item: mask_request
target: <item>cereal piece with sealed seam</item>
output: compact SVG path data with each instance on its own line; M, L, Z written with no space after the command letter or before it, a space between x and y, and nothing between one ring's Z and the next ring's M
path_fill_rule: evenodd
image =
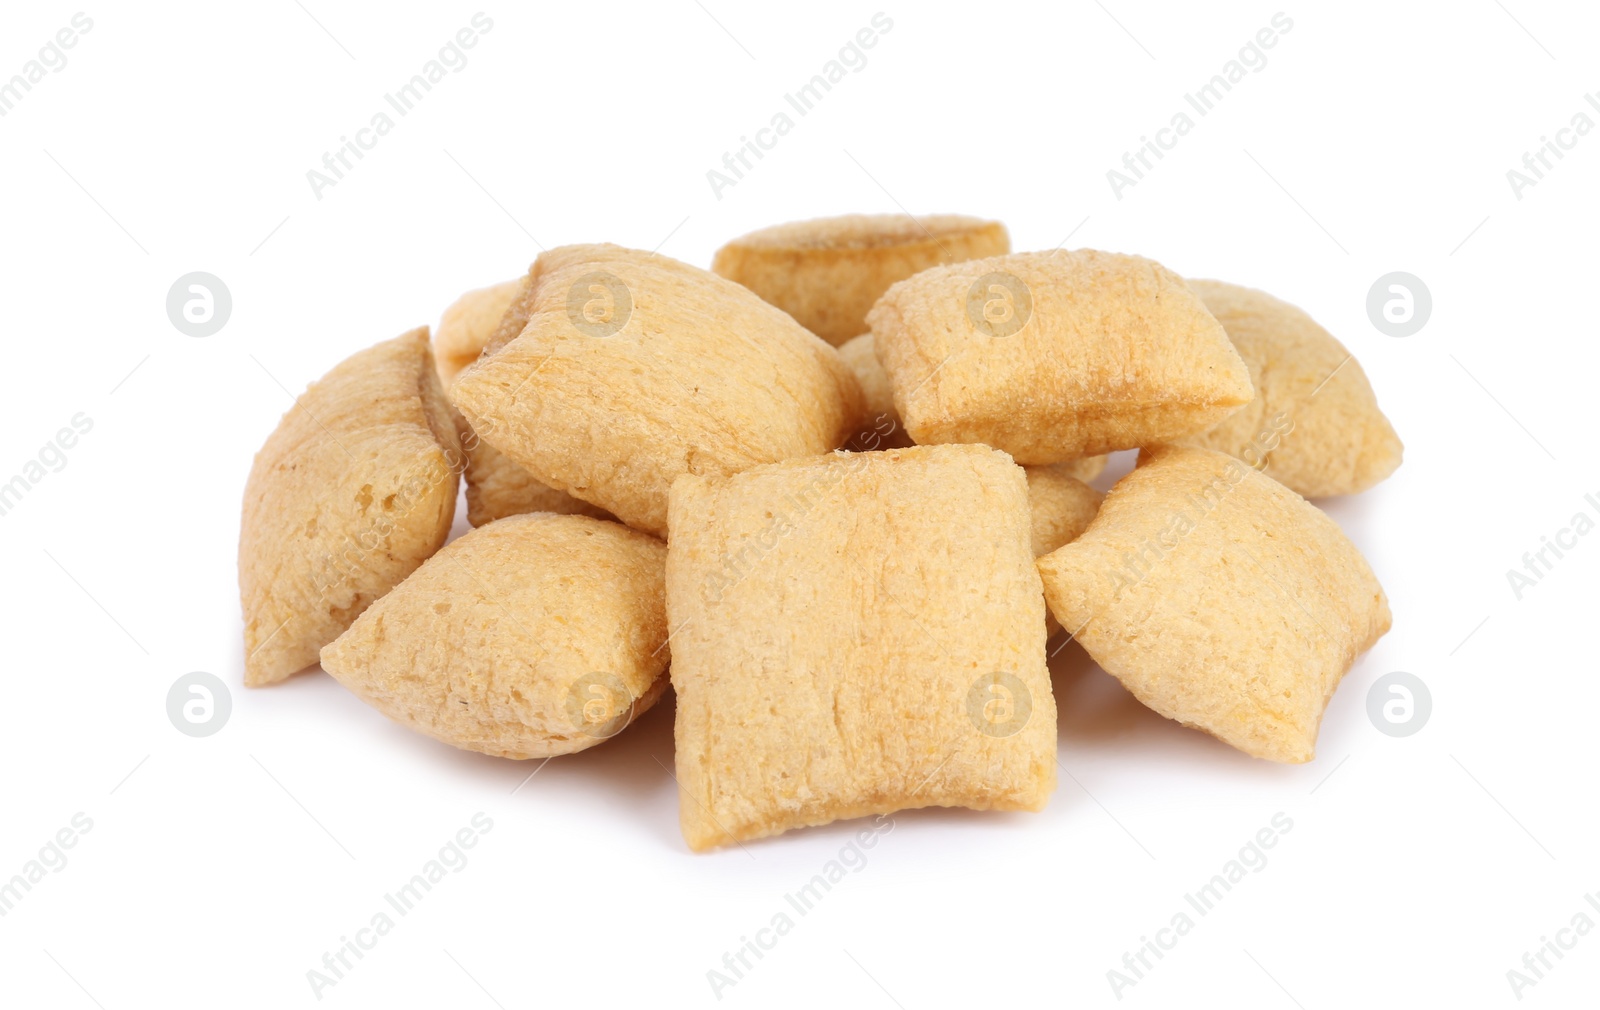
M727 243L714 255L713 272L742 284L792 316L797 322L836 347L865 331L868 310L892 284L936 265L1009 253L1009 235L1001 223L963 215L945 214L915 218L905 214L854 214L768 226Z
M523 285L523 278L519 277L487 287L464 293L444 311L433 337L433 346L437 365L443 383L448 386L461 371L476 360Z
M982 446L937 446L821 456L762 466L728 477L680 477L671 496L667 588L677 706L676 735L681 827L691 848L701 850L849 817L933 805L1009 810L1041 810L1054 786L1055 714L1045 662L1045 614L1033 560L1027 480L1006 455Z
M1250 375L1219 324L1176 274L1142 257L1083 250L1055 250L998 257L930 269L890 288L869 313L876 353L890 379L897 412L916 443L976 442L1002 449L1023 464L1044 464L1152 444L1208 430L1251 400Z
M660 541L616 523L580 516L535 513L498 520L453 541L370 609L320 654L324 668L351 691L395 721L457 747L501 757L534 758L572 753L606 741L655 703L665 689L667 657L663 585L666 548Z
M862 390L868 425L875 437L864 441L864 448L875 449L901 448L914 444L905 431L895 410L892 389L887 374L877 359L872 334L865 333L847 342L839 348L840 355L854 373ZM1051 471L1086 482L1092 480L1105 470L1108 456L1100 455L1070 460L1047 466Z
M1311 760L1327 701L1355 660L1389 630L1391 619L1386 598L1370 566L1333 520L1289 489L1230 456L1207 450L1165 446L1146 451L1139 466L1114 487L1085 533L1037 562L1051 610L1097 662L1149 708L1186 725L1198 728L1253 756L1291 764Z
M1361 492L1387 478L1400 465L1404 446L1380 408L1364 370L1345 347L1305 312L1266 293L1219 281L1191 280L1187 283L1224 327L1230 339L1250 370L1255 396L1247 406L1208 431L1174 440L1181 444L1225 452L1243 460L1309 499Z
M605 509L633 527L664 536L667 493L673 479L682 474L729 474L762 463L832 451L858 432L862 414L860 389L835 350L741 286L666 257L607 244L550 249L535 261L521 305L527 312L524 329L500 346L492 337L484 355L452 384L449 396L484 439L543 483Z
M239 547L239 581L244 620L245 684L256 687L274 683L316 663L320 648L340 635L372 602L387 593L443 544L452 525L462 458L454 418L442 392L424 327L352 355L307 389L285 415L256 456L245 490Z
M469 423L458 415L461 446L467 457L465 476L469 523L475 527L505 516L534 512L553 512L611 518L604 510L540 483L525 469L478 436ZM476 361L487 348L491 353L519 334L528 319L528 280L526 276L465 294L447 310L434 343L446 387L467 366Z

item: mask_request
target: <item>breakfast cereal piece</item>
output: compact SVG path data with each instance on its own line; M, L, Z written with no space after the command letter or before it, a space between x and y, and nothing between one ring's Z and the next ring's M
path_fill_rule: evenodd
M1090 251L1054 251L1005 256L934 268L891 287L869 314L877 355L889 377L898 414L916 443L978 442L1002 449L1024 464L1052 463L1165 441L1208 430L1251 399L1249 373L1218 322L1176 274L1141 257Z
M677 695L676 754L681 828L691 848L701 850L840 819L933 805L1002 810L1040 810L1055 786L1056 718L1045 661L1045 612L1031 548L1028 485L1023 472L1003 453L971 444L832 454L762 466L728 477L684 476L675 481L670 499L666 605L673 632L671 677Z
M858 439L861 445L851 444L848 448L902 448L914 444L905 432L895 411L892 393L887 374L876 358L872 333L866 333L848 341L839 348L840 355L855 375L863 393L867 417L866 428L872 436ZM1094 479L1106 468L1107 455L1079 458L1050 466L1054 472L1086 482Z
M851 215L779 224L764 228L729 242L714 254L713 272L744 285L835 347L865 331L867 311L892 284L934 266L1009 253L1009 236L1002 223L960 215L935 215L917 218L905 214Z
M1024 468L1028 484L1031 519L1031 546L1035 557L1041 557L1072 541L1090 525L1104 496L1072 473L1073 464L1086 461ZM1054 635L1061 627L1052 614L1047 613L1047 636Z
M1090 525L1097 513L1104 495L1073 475L1071 463L1057 465L1024 467L1028 485L1031 515L1031 542L1034 556L1041 557L1076 539Z
M462 438L466 455L466 497L469 522L475 527L509 516L538 512L583 515L604 519L613 518L602 509L541 483L525 468L514 462L487 442L473 435Z
M1311 760L1321 719L1330 697L1354 661L1388 631L1392 620L1385 596L1366 560L1332 520L1289 489L1230 456L1207 450L1162 445L1144 454L1142 464L1112 488L1091 526L1075 540L1038 561L1050 609L1098 663L1155 712L1213 735L1252 756L1293 764Z
M552 512L611 518L604 510L540 483L525 469L478 436L464 418L457 417L461 443L467 458L465 473L469 522L475 527L505 516L533 512ZM465 367L476 361L486 347L493 352L520 334L528 319L527 276L465 295L444 314L452 330L447 339L442 326L433 343L437 354L453 349L457 366L446 375L444 363L440 365L446 388Z
M524 329L500 347L492 337L483 357L460 375L448 394L480 436L542 482L605 509L633 527L664 536L668 489L681 474L727 475L759 464L830 451L857 433L862 413L860 388L836 351L780 311L733 282L662 256L608 245L568 246L541 254L530 272Z
M433 348L439 373L444 385L448 386L461 371L477 359L486 343L522 286L523 278L519 277L494 285L465 293L444 311L433 339Z
M905 448L913 444L900 423L895 410L887 375L876 359L871 333L866 333L847 341L838 348L840 356L855 376L862 392L866 419L865 425L877 438L869 447L875 449Z
M373 606L321 654L324 669L359 697L400 724L460 748L508 758L538 758L575 752L608 740L656 702L665 688L667 659L664 590L665 544L617 523L580 516L535 513L506 518L477 529L449 544Z
M452 523L462 460L452 413L442 391L424 327L351 356L310 387L286 413L256 456L245 490L239 549L239 581L244 620L245 684L256 687L276 683L317 662L319 649L340 635L369 605L401 581L443 545Z
M1217 281L1192 280L1187 283L1219 321L1249 369L1255 392L1254 400L1210 431L1177 439L1176 443L1225 452L1241 459L1305 497L1316 498L1362 492L1386 478L1401 464L1403 445L1379 406L1364 371L1343 345L1302 310L1263 292Z

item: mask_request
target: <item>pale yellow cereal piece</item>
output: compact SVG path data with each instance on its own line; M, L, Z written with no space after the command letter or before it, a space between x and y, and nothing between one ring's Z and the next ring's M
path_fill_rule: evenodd
M855 376L862 392L866 419L865 428L871 430L877 439L868 446L872 449L904 448L913 444L896 415L888 377L875 357L871 333L866 333L847 341L839 347L839 354Z
M766 462L827 452L857 434L862 412L860 390L836 351L744 287L663 256L607 245L568 246L541 254L530 272L525 328L502 346L492 337L484 356L457 379L449 394L478 434L545 484L599 506L638 529L665 535L667 494L673 479L682 474L726 475Z
M926 806L1039 811L1054 788L1057 720L1045 660L1045 612L1032 554L1027 480L1006 455L981 446L935 446L821 456L758 467L730 477L680 477L671 492L666 604L671 624L681 827L691 848L701 850L840 819Z
M1103 495L1074 475L1073 467L1088 460L1069 463L1024 468L1028 484L1031 520L1031 546L1035 557L1041 557L1072 541L1088 527L1097 513ZM1061 628L1052 614L1047 614L1047 636L1052 635Z
M424 327L351 356L306 390L284 416L256 456L245 490L239 549L239 582L244 619L245 683L251 687L276 683L317 662L319 649L340 635L372 602L387 593L444 543L452 523L462 460L452 413L442 393Z
M1001 223L960 215L934 215L916 218L903 214L866 215L854 214L781 224L764 228L729 242L715 253L712 270L753 290L831 344L839 346L866 329L865 316L877 299L894 283L934 266L1010 252L1009 234Z
M537 512L583 515L601 519L612 518L605 510L538 482L527 469L514 462L487 442L472 436L463 436L463 445L472 444L466 453L466 496L469 522L475 527L509 516Z
M1217 322L1176 274L1142 257L1099 252L1057 250L1006 256L934 268L893 286L868 314L878 357L889 376L898 414L916 443L978 442L1002 449L1024 464L1051 463L1169 440L1210 429L1252 397L1248 371Z
M863 393L867 420L863 433L850 448L882 449L901 448L914 444L904 429L895 410L891 388L887 374L876 357L872 333L865 333L839 346L839 353L855 375ZM1053 472L1085 482L1091 481L1105 470L1108 458L1105 454L1049 465Z
M535 758L572 753L606 741L655 703L665 688L667 659L664 587L665 544L617 523L577 516L537 513L501 519L451 542L369 610L321 653L323 668L362 699L400 724L460 748L508 758Z
M468 520L475 527L509 515L539 512L589 515L598 518L612 518L604 510L539 482L532 474L476 435L470 424L458 416L461 445L467 457L466 471ZM460 305L470 307L456 313L456 328L450 341L460 350L461 368L475 361L486 347L494 351L519 335L529 318L528 280L527 276L464 296L446 313L447 319ZM500 304L500 313L490 318L490 303ZM441 346L441 339L435 336L436 352ZM446 379L446 387L454 377L454 373Z
M1050 609L1095 660L1145 704L1166 717L1206 731L1249 755L1294 764L1312 759L1321 717L1335 688L1356 659L1388 631L1392 620L1385 596L1367 561L1333 521L1297 494L1232 457L1207 450L1165 446L1147 452L1141 465L1112 488L1091 526L1074 541L1038 561Z
M465 293L445 310L433 337L433 345L437 368L446 388L462 370L477 359L486 343L522 286L523 278L517 278Z
M1381 410L1363 369L1344 346L1302 310L1263 292L1217 281L1192 280L1187 283L1222 325L1249 369L1256 394L1251 403L1208 432L1175 440L1181 444L1217 450L1236 456L1309 499L1364 491L1389 476L1400 465L1404 446Z
M1104 495L1073 475L1073 463L1024 467L1028 485L1031 515L1031 544L1034 555L1040 558L1077 538L1093 521Z

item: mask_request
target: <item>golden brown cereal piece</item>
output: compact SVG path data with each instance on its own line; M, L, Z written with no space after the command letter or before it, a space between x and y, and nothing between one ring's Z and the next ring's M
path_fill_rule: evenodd
M340 635L372 602L387 593L443 544L453 521L461 456L452 414L441 390L424 327L355 354L311 386L285 415L256 456L245 490L239 550L239 581L244 618L245 684L255 687L275 683L317 662L319 649Z
M887 375L876 359L871 334L867 333L845 342L838 348L841 358L854 374L862 392L866 418L865 427L878 436L878 444L871 446L876 449L905 448L912 444L895 411Z
M1031 545L1035 557L1041 557L1072 541L1088 527L1097 513L1103 494L1088 485L1074 475L1073 468L1078 464L1100 460L1103 467L1104 457L1046 466L1024 467L1029 489L1031 520ZM1047 638L1061 629L1055 616L1046 612Z
M866 312L892 284L934 266L1010 252L1009 234L1001 223L960 215L935 215L918 218L903 214L865 215L855 214L776 225L758 230L728 243L716 252L712 270L751 289L829 343L838 346L866 330Z
M691 848L701 850L839 819L933 805L1005 810L1040 810L1054 787L1056 723L1044 652L1044 609L1030 546L1028 488L1023 472L1003 454L982 446L936 446L821 456L758 467L730 477L681 476L671 491L666 603L671 624L681 828Z
M1028 485L1031 514L1031 543L1034 556L1041 557L1076 539L1093 521L1104 495L1073 475L1072 463L1024 468Z
M916 443L979 442L1007 451L1021 464L1043 464L1145 445L1208 430L1251 399L1250 375L1221 327L1176 274L1141 257L1084 250L1057 250L985 259L928 270L891 288L869 314L877 355L890 378L898 413Z
M457 415L461 446L467 457L466 471L468 520L475 527L509 515L543 511L611 518L604 510L540 483L526 470L477 436L468 423ZM453 352L456 366L447 375L444 360L439 365L447 387L461 369L475 361L486 346L498 349L521 332L528 319L527 276L466 294L445 313L445 322L433 341L437 353ZM452 327L447 337L444 326Z
M1177 443L1225 452L1244 460L1303 496L1314 498L1360 492L1387 478L1400 464L1404 447L1383 412L1361 367L1345 347L1303 311L1263 292L1212 280L1187 282L1221 324L1249 369L1256 394L1251 403L1208 432L1178 439Z
M458 378L449 395L481 437L545 483L607 510L633 527L664 536L667 494L673 479L684 473L724 475L766 462L830 451L855 434L862 414L859 388L836 351L741 286L668 258L609 245L568 246L541 254L531 270L524 330L496 350L493 337L485 355Z
M539 482L523 467L514 462L487 442L472 436L463 436L463 444L467 461L466 468L468 520L475 527L509 516L537 512L583 515L603 519L613 518L602 509Z
M1207 732L1252 756L1294 764L1311 760L1321 719L1331 694L1355 660L1391 627L1387 600L1366 560L1331 519L1290 490L1231 457L1207 450L1165 446L1147 452L1143 463L1113 488L1087 532L1038 562L1051 610L1102 667L1157 713Z
M488 287L467 292L445 310L433 338L434 352L442 382L447 387L462 370L478 358L487 340L520 290L523 279L519 277Z
M606 741L655 703L665 688L667 659L663 580L666 548L660 541L616 523L579 516L538 513L501 519L453 541L371 608L322 653L323 668L363 700L401 724L463 749L509 758L535 758L576 752Z
M840 355L855 375L863 393L867 417L866 428L877 436L875 445L871 439L862 439L868 449L902 448L913 444L895 412L892 393L887 374L876 357L872 334L866 332L839 347ZM1098 455L1051 465L1056 472L1085 482L1095 479L1105 468L1108 456Z

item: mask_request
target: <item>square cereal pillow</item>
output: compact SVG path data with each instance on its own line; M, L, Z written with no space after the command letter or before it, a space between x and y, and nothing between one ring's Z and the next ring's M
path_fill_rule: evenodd
M831 451L857 433L862 411L860 389L836 351L757 295L731 281L666 257L610 245L567 246L542 253L481 358L449 388L449 395L479 436L544 484L604 509L634 528L664 536L668 490L679 474L727 475L755 465ZM521 318L527 322L513 337L508 330Z
M1252 399L1251 376L1220 324L1179 276L1147 258L1088 250L1057 250L996 257L930 269L891 287L868 314L876 353L889 377L896 411L916 444L966 442L993 445L1024 465L1053 463L1161 442L1208 430Z
M1002 810L1040 810L1055 786L1056 717L1045 661L1045 613L1031 545L1029 490L1024 474L1005 454L980 446L936 446L823 456L758 467L728 478L680 477L671 491L667 577L681 827L692 849L701 850L840 819L933 805Z
M1391 619L1385 595L1367 562L1332 519L1284 486L1229 456L1207 450L1159 446L1110 491L1093 522L1078 538L1038 561L1051 611L1095 660L1144 704L1170 719L1200 729L1253 756L1291 764L1311 761L1326 704L1353 662L1389 630Z

